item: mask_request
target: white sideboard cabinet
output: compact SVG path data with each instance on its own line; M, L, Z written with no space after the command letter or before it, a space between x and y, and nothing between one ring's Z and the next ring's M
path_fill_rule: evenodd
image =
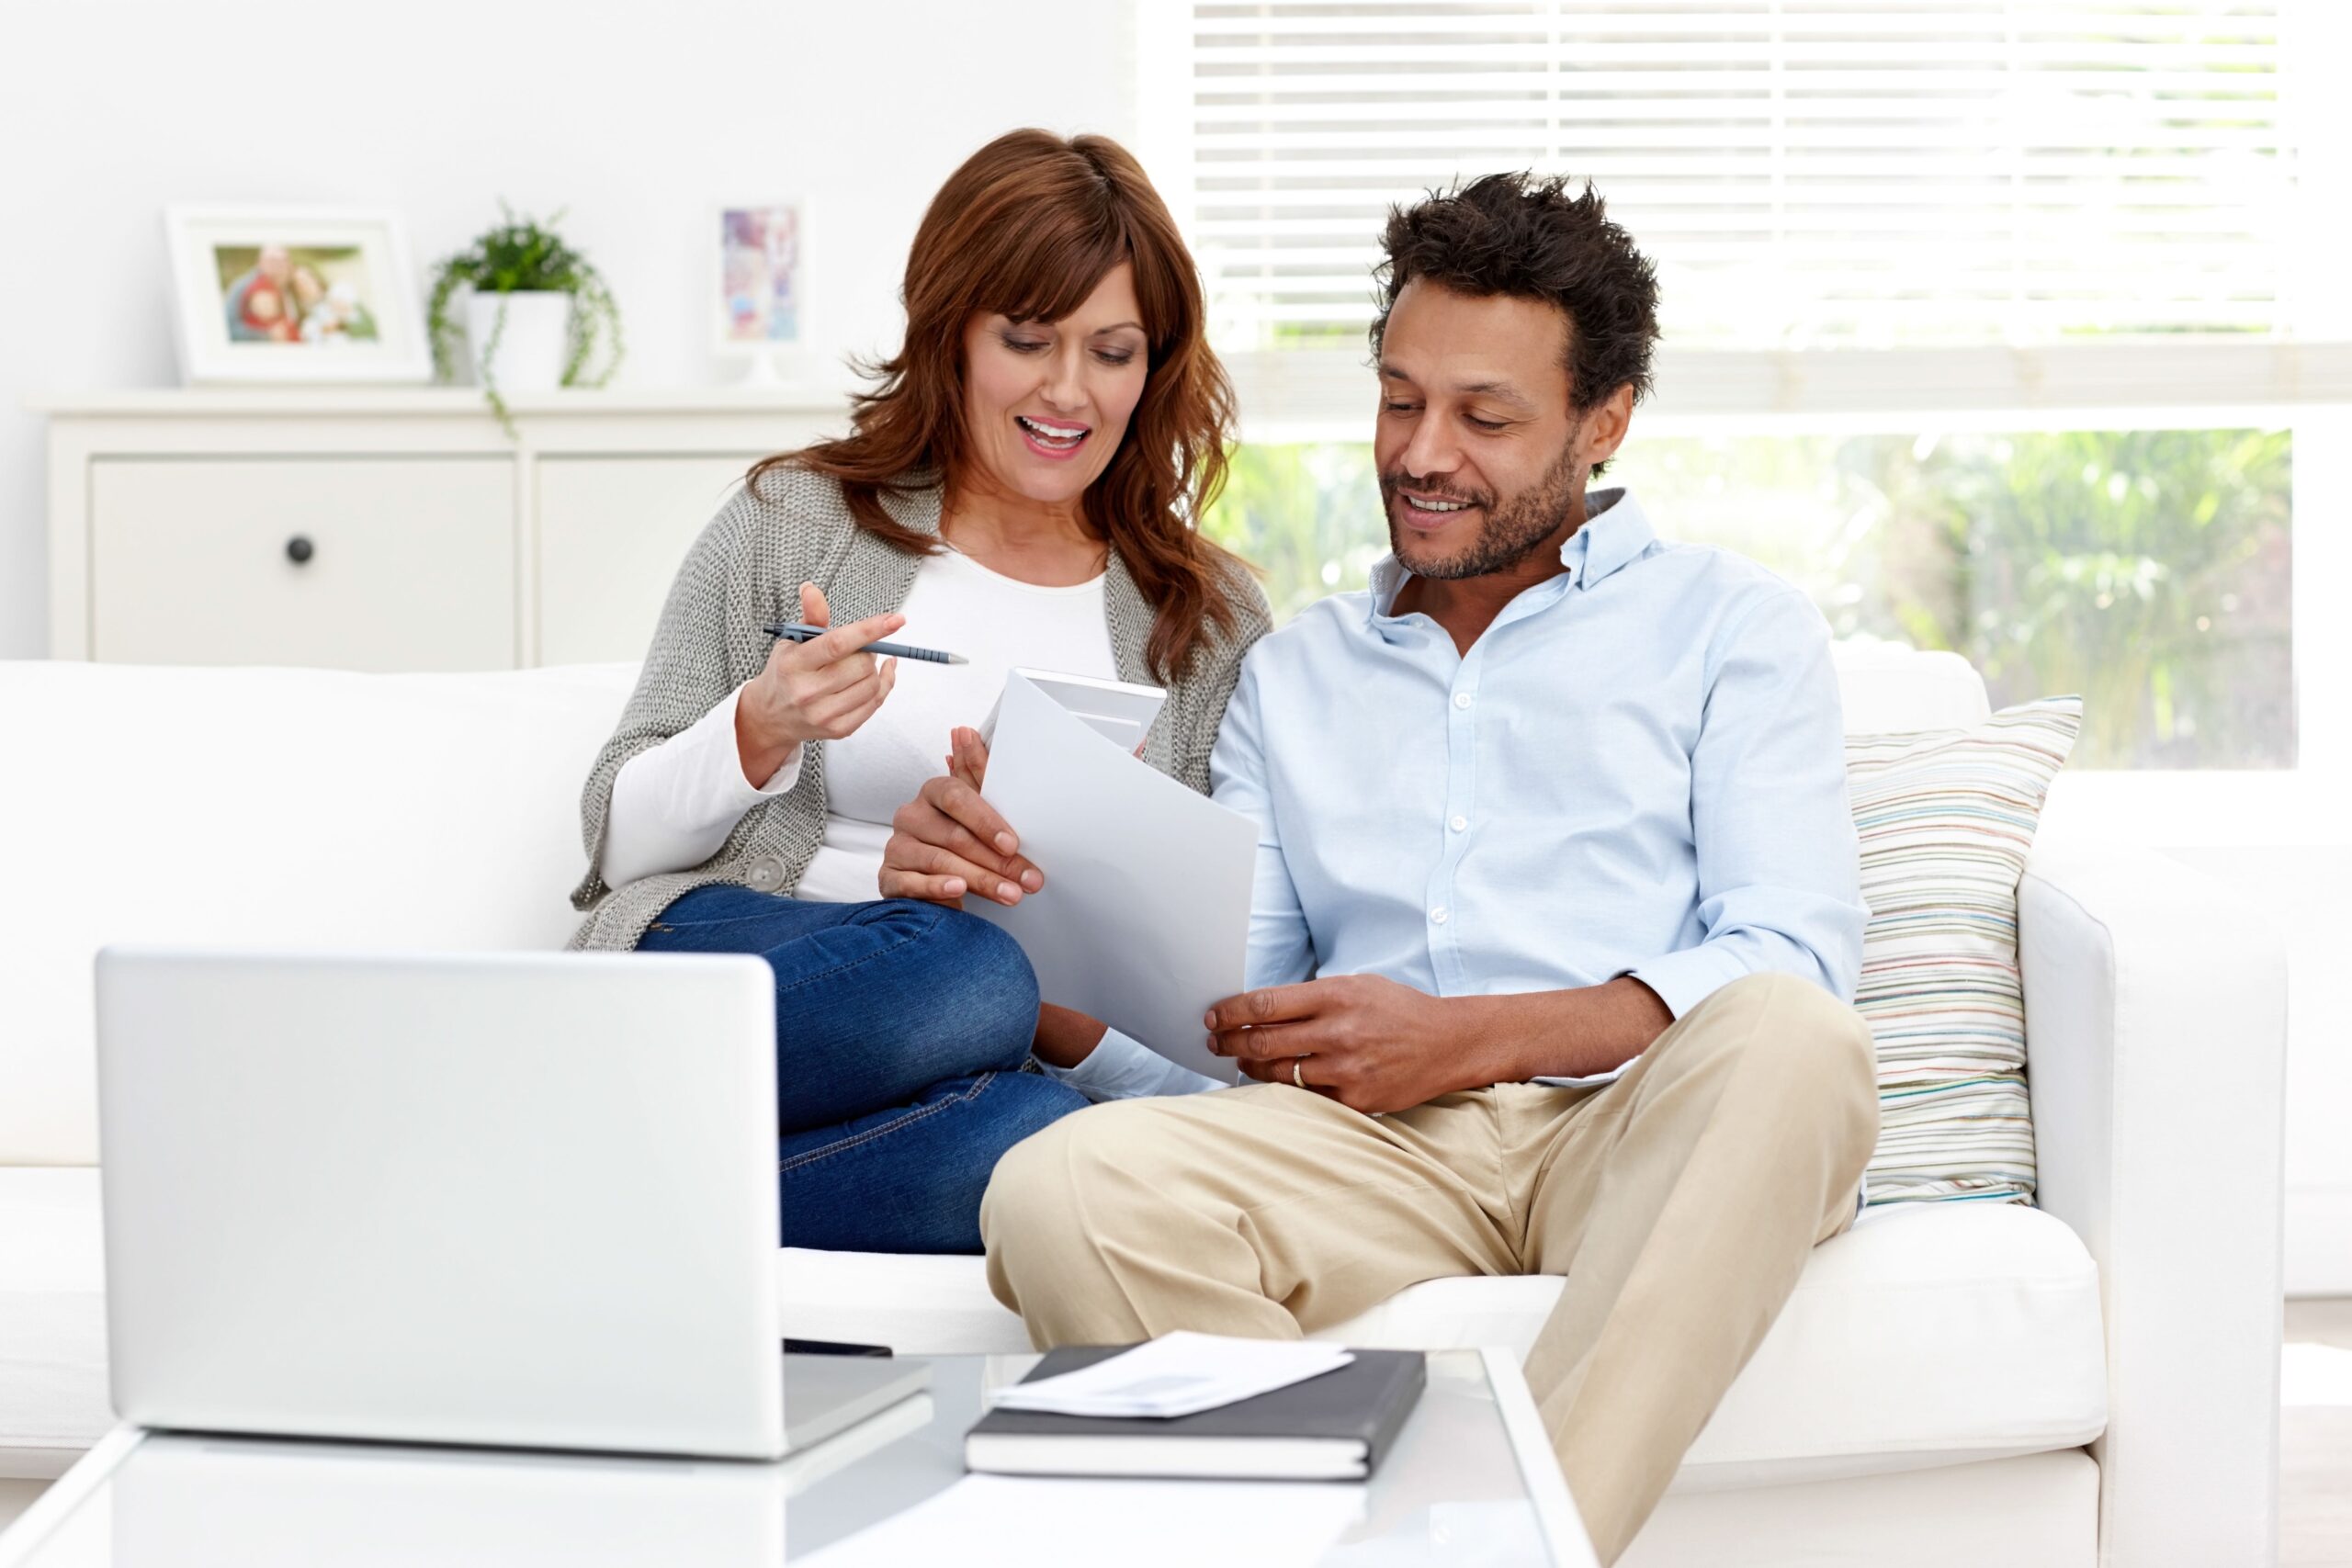
M842 429L846 409L839 396L718 389L664 393L569 391L510 399L518 435L510 439L471 389L112 391L48 399L51 653L56 658L144 663L302 665L381 671L473 670L640 659L682 555L754 459Z

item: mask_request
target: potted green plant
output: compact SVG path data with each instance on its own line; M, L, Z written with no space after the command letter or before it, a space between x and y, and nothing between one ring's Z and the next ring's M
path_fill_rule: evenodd
M471 363L492 408L511 437L515 432L502 392L582 385L600 388L609 380L624 355L619 317L609 288L595 268L553 230L564 215L560 209L543 225L526 215L518 217L502 198L503 222L438 264L433 279L428 319L436 380L453 381L462 333L449 308L458 288L470 288L462 335L472 343ZM591 373L587 366L601 345L606 350L601 367Z

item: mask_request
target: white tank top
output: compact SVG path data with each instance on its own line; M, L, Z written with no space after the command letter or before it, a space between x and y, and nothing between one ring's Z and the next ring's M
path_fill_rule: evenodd
M1102 577L1068 587L1037 586L995 573L952 547L923 558L902 610L907 623L890 640L964 654L970 663L954 667L901 660L891 696L858 731L824 748L828 813L820 845L793 893L818 901L862 901L877 897L877 877L892 817L929 779L944 772L952 728L980 725L997 702L1008 670L1020 666L1109 678L1118 675L1107 626Z

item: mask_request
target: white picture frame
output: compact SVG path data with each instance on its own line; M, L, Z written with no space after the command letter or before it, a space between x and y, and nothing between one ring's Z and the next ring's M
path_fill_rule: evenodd
M433 378L420 290L403 220L389 209L174 204L164 213L175 333L182 379L187 385L338 383L421 384Z
M710 208L707 229L708 264L707 306L713 352L719 356L750 361L751 377L756 380L780 358L794 355L807 340L808 202L797 196L719 202Z

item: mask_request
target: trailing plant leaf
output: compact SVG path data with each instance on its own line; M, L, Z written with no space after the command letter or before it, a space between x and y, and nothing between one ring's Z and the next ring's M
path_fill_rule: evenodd
M571 296L561 386L604 387L616 370L625 354L619 313L607 284L591 263L554 231L567 209L560 209L543 224L526 215L519 216L501 198L502 223L478 236L471 245L443 259L435 268L428 308L428 332L436 382L454 382L465 332L451 308L459 288L501 297L490 335L474 358L487 400L511 439L519 435L489 367L506 322L505 295L520 292L562 292ZM602 343L609 345L602 364L592 375L587 368Z

